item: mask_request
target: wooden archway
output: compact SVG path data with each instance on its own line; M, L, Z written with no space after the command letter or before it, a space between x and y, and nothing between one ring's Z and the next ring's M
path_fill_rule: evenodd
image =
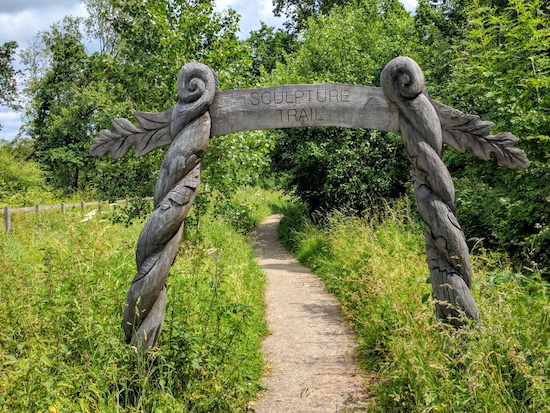
M155 188L154 209L139 237L136 255L137 272L127 294L123 325L127 341L139 348L149 348L156 343L165 317L166 295L166 282L183 230L183 222L198 192L203 154L213 136L248 130L321 126L333 126L382 130L401 134L412 166L416 202L426 229L426 253L436 300L437 317L456 326L462 326L465 317L480 322L479 311L470 290L472 274L468 249L464 235L456 218L455 191L451 176L442 160L443 142L461 152L471 149L476 156L488 161L493 153L500 165L512 168L530 166L523 151L514 148L518 138L506 132L494 136L489 134L495 124L451 108L427 97L423 73L411 58L399 57L388 63L381 75L381 88L342 84L298 85L284 85L265 88L218 91L217 75L210 67L198 63L184 65L177 78L178 103L172 108L160 113L137 112L138 127L124 118L113 121L113 131L103 130L94 141L89 153L100 157L110 153L116 158L124 156L132 146L139 157L158 147L170 145L163 162Z

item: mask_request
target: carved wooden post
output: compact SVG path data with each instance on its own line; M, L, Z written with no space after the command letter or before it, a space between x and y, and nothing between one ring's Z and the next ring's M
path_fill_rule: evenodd
M11 214L10 207L8 206L6 206L4 210L5 224L7 234L10 234L11 232Z
M211 122L208 108L214 98L218 88L217 77L209 67L196 63L185 65L178 77L177 87L179 100L172 113L170 130L173 141L164 158L155 189L154 210L140 234L136 254L137 273L128 292L124 311L123 326L127 341L139 348L148 348L154 345L158 338L165 315L166 297L166 282L171 266L175 259L183 229L183 222L199 189L201 169L201 158L210 141Z
M389 99L400 108L400 127L407 153L412 165L415 197L419 211L426 228L426 252L431 275L431 282L437 299L436 310L437 317L459 327L463 323L463 314L472 320L480 321L479 311L470 290L472 274L468 247L463 233L456 219L455 193L453 181L442 159L443 145L442 130L439 117L426 94L423 74L419 66L411 58L399 57L390 62L384 69L381 75L382 86Z

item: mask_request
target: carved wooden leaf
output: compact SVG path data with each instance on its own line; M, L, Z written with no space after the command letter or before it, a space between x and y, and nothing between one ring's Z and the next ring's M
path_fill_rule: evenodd
M157 262L160 256L160 253L154 253L149 256L143 263L139 269L138 273L137 273L132 282L132 284L133 284L137 282L149 274L149 273Z
M451 146L463 154L469 147L477 157L488 161L494 153L499 165L514 168L518 167L525 168L529 167L529 161L526 155L521 149L514 148L519 139L509 132L505 132L490 136L490 132L495 126L493 122L481 120L477 115L466 114L458 110L449 107L436 101L432 100L431 101L439 116L442 128L443 136L443 142Z
M139 123L139 127L125 119L116 119L113 123L113 131L105 129L100 131L89 149L89 154L102 157L110 152L113 158L119 158L125 155L132 146L136 148L135 152L136 156L142 156L155 149L169 144L173 141L170 132L170 121L173 108L167 110L159 113L137 112L135 115Z

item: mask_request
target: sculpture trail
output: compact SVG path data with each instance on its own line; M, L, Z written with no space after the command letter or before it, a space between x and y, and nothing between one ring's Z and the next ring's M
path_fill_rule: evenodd
M341 84L301 85L284 85L265 88L218 91L218 78L211 68L199 63L189 63L180 70L177 83L178 101L174 107L160 113L137 112L138 127L124 118L113 121L113 131L102 130L90 148L90 154L100 156L111 153L114 158L124 156L132 146L138 157L162 146L170 145L163 161L155 188L154 210L139 236L136 253L137 272L127 294L123 323L127 342L141 349L151 348L158 339L165 315L166 299L166 281L175 258L183 230L183 222L197 194L200 183L202 156L212 137L240 131L266 129L323 126L374 129L401 134L412 166L415 200L425 226L426 251L432 286L436 297L436 314L438 318L458 327L464 324L465 318L480 322L480 315L471 291L472 273L467 243L456 217L455 191L452 179L442 159L443 142L462 153L469 149L482 160L489 160L493 154L501 166L528 168L529 162L524 152L514 147L519 139L507 132L489 135L495 124L444 105L428 97L422 71L415 61L407 57L398 57L389 62L381 74L381 88Z

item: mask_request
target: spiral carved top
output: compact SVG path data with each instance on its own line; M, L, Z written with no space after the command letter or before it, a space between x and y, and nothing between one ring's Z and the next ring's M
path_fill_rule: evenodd
M411 99L416 97L423 92L426 94L426 89L424 75L421 69L415 61L408 57L401 56L394 59L386 65L381 75L381 82L384 88L385 93L391 96L393 101L401 98Z
M214 99L218 89L218 78L214 71L209 67L201 63L193 62L185 65L179 72L177 83L177 91L179 99L172 113L171 122L171 134L174 139L181 130L190 122L205 113Z
M438 156L442 157L442 145L443 143L441 127L437 113L428 99L424 77L422 70L414 60L408 57L400 56L389 62L383 70L381 74L381 81L382 87L387 97L395 103L399 107L401 115L418 131L423 138L436 152Z

